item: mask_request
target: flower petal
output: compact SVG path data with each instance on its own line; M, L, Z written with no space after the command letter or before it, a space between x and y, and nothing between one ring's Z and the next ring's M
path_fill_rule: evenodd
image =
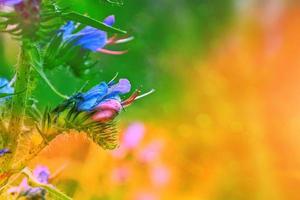
M109 94L114 94L116 95L125 94L129 92L130 92L131 88L131 85L128 79L120 79L118 83L116 84L111 86L108 91Z
M68 38L69 37L70 37L75 29L75 25L73 21L69 21L63 26L62 26L58 32L61 32L63 37L63 40L67 40Z
M104 123L114 119L117 115L119 113L113 110L103 110L105 111L101 111L97 112L94 116L93 114L92 118L95 122L96 121Z
M97 49L102 48L106 45L107 39L107 33L105 32L89 26L88 26L75 34L73 34L72 38L76 41L75 44L76 45L80 46L83 48L88 49L92 51L97 51Z
M81 111L90 111L101 102L103 98L107 95L108 90L108 86L105 82L101 82L101 83L97 85L82 95L82 101L79 101L77 107L78 110Z
M108 91L108 86L105 82L101 82L101 83L95 86L84 94L83 96L84 100L87 100L95 98L95 97L98 98L98 97L106 95Z
M107 110L113 110L119 112L122 108L122 107L121 103L117 100L113 99L108 99L110 100L107 100L99 104L96 108L96 109L100 111Z
M48 168L49 167L42 166L40 165L36 167L33 172L34 177L41 183L48 184L48 181L50 176L50 172Z
M113 15L111 15L107 17L103 20L103 24L104 23L109 26L113 26L115 22L115 16Z

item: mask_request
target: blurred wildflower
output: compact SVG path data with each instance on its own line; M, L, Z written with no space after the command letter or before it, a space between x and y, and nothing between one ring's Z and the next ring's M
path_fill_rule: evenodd
M46 190L40 187L31 187L28 183L28 179L26 178L24 178L20 184L19 186L13 187L8 190L8 194L13 195L17 198L25 197L26 199L30 200L39 199L44 200L46 195Z
M39 165L39 166L36 167L33 172L34 177L41 183L46 184L50 183L49 182L50 172L48 168L49 167Z
M112 152L112 156L119 159L123 158L127 155L128 151L133 150L138 146L143 138L145 133L145 129L144 124L139 122L135 122L135 123L130 124L124 133L121 140L121 144L120 147Z
M28 183L28 179L26 178L24 178L20 184L20 185L15 187L11 187L8 191L8 193L12 195L17 196L17 198L22 197L27 197L25 198L29 200L38 199L45 199L46 194L46 190L40 187L31 187ZM49 169L47 167L39 165L39 166L36 167L33 172L33 175L36 180L37 181L42 184L48 184L50 173Z
M111 176L112 182L119 184L121 184L127 181L130 175L130 171L128 167L124 166L119 166L121 167L118 167L112 170L112 172Z
M7 6L13 6L18 4L22 2L24 0L0 0L0 5Z
M2 97L2 98L0 97L0 105L4 103L6 99L7 100L8 99L10 95L14 93L14 89L11 85L8 80L4 78L0 78L0 94Z
M5 155L6 154L11 153L9 149L7 148L3 148L5 149L0 149L0 157Z
M142 140L145 133L145 128L143 123L135 122L137 123L132 123L127 129L124 134L123 139L123 143L122 143L124 147L128 149L132 149L136 148L139 144L141 140Z
M157 196L152 193L148 192L138 192L135 196L134 200L156 200L158 199Z
M77 28L74 22L73 21L69 21L59 30L59 34L63 35L62 36L63 41L69 43L74 43L75 46L79 46L83 48L84 49L89 50L95 52L100 52L108 54L112 54L116 55L126 53L126 51L115 51L104 49L105 46L115 44L127 42L133 39L132 38L132 37L120 39L118 39L114 36L108 39L107 32L88 26L77 32L76 33L76 28ZM107 25L108 26L112 26L115 22L115 17L112 15L104 19L103 23Z
M138 153L138 158L140 162L145 163L149 163L157 159L159 156L161 152L163 146L163 142L160 140L155 140L153 141L141 150Z
M169 181L170 177L170 173L169 169L165 166L162 165L152 166L150 173L151 179L153 184L157 186L162 186L166 185Z

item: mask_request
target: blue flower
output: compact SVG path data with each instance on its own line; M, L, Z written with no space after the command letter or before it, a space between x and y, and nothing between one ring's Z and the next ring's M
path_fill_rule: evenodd
M126 79L120 79L118 83L117 84L109 83L102 82L80 96L80 100L77 103L77 109L80 111L92 111L103 103L112 100L116 101L121 103L121 100L120 95L128 93L131 89L131 85L129 81Z
M126 94L131 91L131 86L130 82L126 79L120 79L118 83L114 84L113 80L108 83L102 82L91 89L84 93L80 93L74 96L76 100L76 107L79 112L91 112L92 114L91 118L94 121L105 123L114 119L124 107L131 105L135 100L142 98L154 92L154 90L149 91L149 92L139 96L140 92L139 90L136 90L130 97L125 100L121 99L120 95Z
M3 148L5 149L0 149L0 157L5 155L6 154L11 153L9 149L7 148Z
M108 35L106 31L99 30L93 27L89 26L84 27L83 29L77 32L76 31L77 27L75 23L72 21L68 21L64 26L60 28L59 33L62 37L63 41L67 43L72 43L76 46L80 46L81 48L95 52L100 52L108 54L112 54L116 55L126 53L126 51L114 51L106 49L103 48L107 45L113 44L122 43L132 40L131 39L133 38L128 38L118 39L114 36L108 39ZM112 26L115 22L115 17L112 15L104 19L103 23L104 23L109 26Z
M0 78L0 94L9 95L13 94L14 92L14 88L10 86L9 82L8 80L4 78ZM9 97L10 99L10 96L6 96L1 98L0 96L0 105L4 103Z

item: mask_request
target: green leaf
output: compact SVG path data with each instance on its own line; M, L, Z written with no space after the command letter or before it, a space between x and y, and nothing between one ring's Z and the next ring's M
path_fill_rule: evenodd
M12 96L14 94L8 93L0 93L0 98L9 97L7 96Z
M95 28L105 31L115 33L121 33L126 34L127 32L123 30L110 26L109 26L104 23L91 18L83 15L76 12L71 12L63 14L62 13L62 17L66 20L71 20L77 22L79 22L85 25L94 27Z
M39 48L33 48L30 52L29 54L33 62L31 66L45 82L55 94L56 94L60 97L64 99L68 99L68 96L65 95L59 92L53 85L49 80L43 70L41 61L40 60L40 53L38 49Z
M50 88L52 91L60 97L64 99L68 99L69 97L59 92L53 85L49 80L45 74L42 69L38 68L33 65L32 66L32 67L40 76Z

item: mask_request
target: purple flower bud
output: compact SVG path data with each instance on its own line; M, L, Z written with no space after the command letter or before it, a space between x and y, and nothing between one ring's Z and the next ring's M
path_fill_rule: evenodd
M122 108L120 101L114 99L110 99L108 100L103 102L99 104L96 108L97 112L92 117L93 120L96 121L104 123L105 122L113 120L118 114Z
M106 17L103 22L107 25L109 26L113 26L115 22L115 16L113 15L109 15L111 16Z

